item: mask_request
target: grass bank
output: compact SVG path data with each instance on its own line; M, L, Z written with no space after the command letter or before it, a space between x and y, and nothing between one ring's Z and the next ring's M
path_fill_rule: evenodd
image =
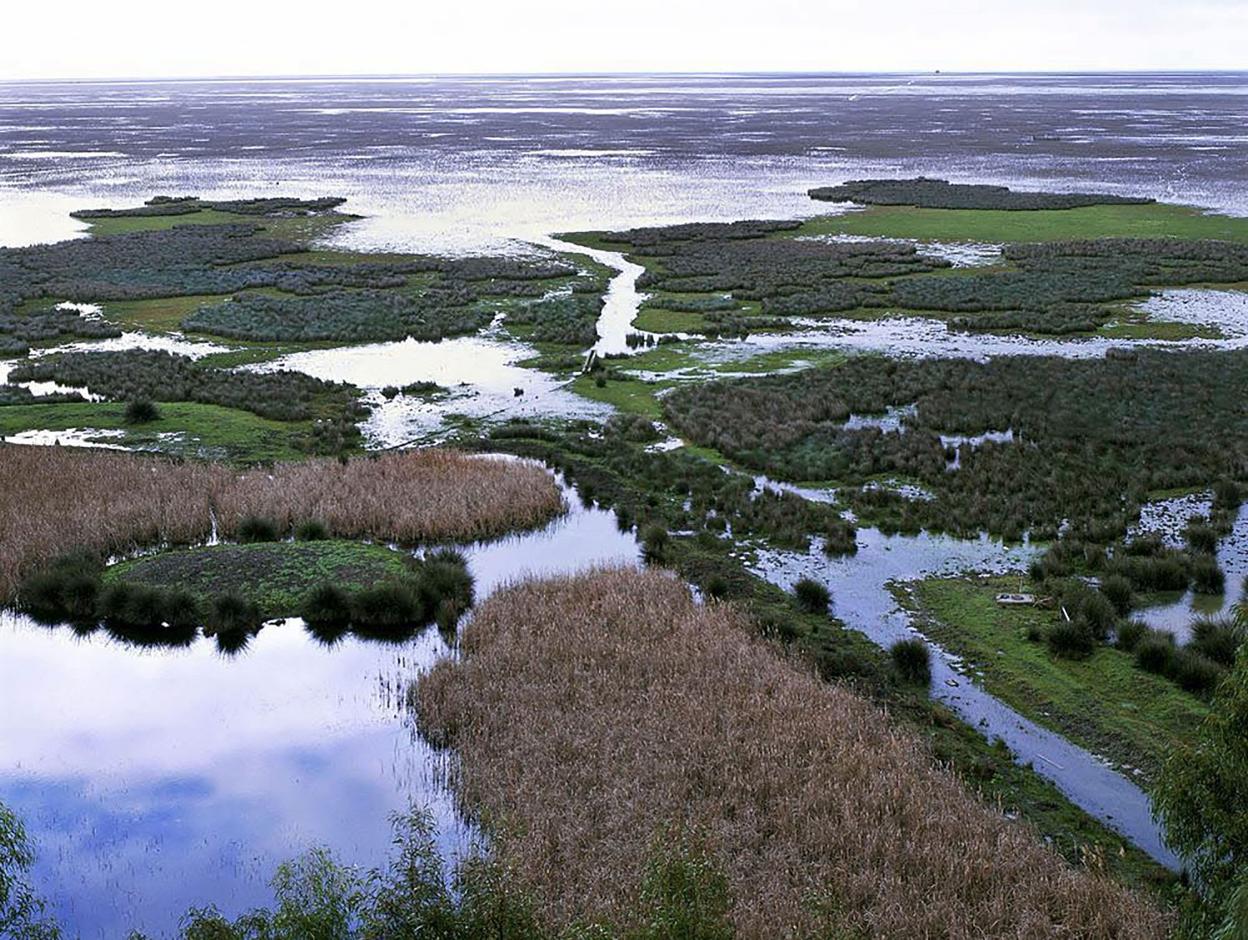
M818 217L804 222L796 235L821 235L836 234L941 241L971 241L991 243L1078 240L1108 237L1157 237L1248 241L1248 219L1210 214L1190 206L1159 203L1136 205L1101 205L1069 209L1020 211L973 209L941 209L904 206L876 206L839 215Z
M979 680L987 690L1030 719L1113 761L1130 775L1137 767L1146 781L1151 781L1175 744L1189 740L1209 708L1165 678L1140 671L1130 654L1101 644L1088 659L1077 660L1055 657L1044 643L1027 637L1040 635L1055 620L1055 611L1029 607L1000 607L994 600L998 593L1018 590L1016 579L982 578L930 579L896 591L900 601L915 611L921 630L983 675Z
M126 421L127 404L106 402L84 402L6 406L0 409L0 437L36 430L59 431L82 428L124 432L123 437L107 436L107 442L137 449L149 449L176 456L250 463L300 459L304 454L299 443L310 433L311 421L290 422L267 419L240 409L190 402L162 403L158 405L159 417L137 426Z

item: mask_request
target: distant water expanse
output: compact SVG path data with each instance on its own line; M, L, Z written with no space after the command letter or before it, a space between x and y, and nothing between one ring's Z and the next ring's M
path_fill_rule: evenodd
M709 219L798 215L829 210L804 198L805 188L853 177L922 174L1036 187L1140 194L1248 215L1248 72L1231 73L1088 74L686 75L235 80L0 84L0 244L69 237L77 228L64 214L81 205L124 205L156 193L346 195L352 210L370 217L341 236L355 246L478 251L565 230Z

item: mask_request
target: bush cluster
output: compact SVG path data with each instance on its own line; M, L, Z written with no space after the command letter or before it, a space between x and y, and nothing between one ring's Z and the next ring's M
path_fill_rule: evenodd
M333 290L304 297L240 294L222 303L201 307L183 321L182 327L188 331L256 341L306 342L317 341L361 342L411 339L433 341L447 336L475 332L491 322L490 311L465 306L475 298L466 291L449 297L445 291L431 291L420 297L377 289Z
M858 356L840 365L790 374L683 386L662 400L667 421L684 437L772 477L794 480L833 480L860 488L849 497L863 517L901 530L923 528L973 535L983 531L1008 538L1053 538L1064 524L1070 537L1107 545L1124 533L1152 491L1220 485L1228 501L1215 524L1224 526L1237 488L1232 481L1248 473L1248 415L1239 407L1237 390L1248 386L1248 353L1240 351L1141 352L1136 359L1071 360L1053 357L999 357L983 363L966 360L894 360ZM1194 572L1172 553L1124 556L1117 570L1139 590L1186 587ZM905 500L861 488L883 474L917 481L937 497L931 501ZM961 446L959 468L952 472L942 435L975 435L1009 429L1014 439ZM845 426L850 415L874 415L906 407L899 431ZM1204 585L1213 588L1216 577L1207 561L1199 564Z
M307 594L300 612L310 632L322 640L332 642L349 630L363 636L386 639L403 639L434 621L441 629L453 629L462 615L474 602L474 584L464 556L452 550L442 549L431 553L413 564L409 575L353 591L346 590L334 584L320 584Z
M602 296L580 293L574 293L549 297L526 304L508 313L507 322L533 327L529 335L533 341L583 346L591 345L598 339L597 326L603 304Z

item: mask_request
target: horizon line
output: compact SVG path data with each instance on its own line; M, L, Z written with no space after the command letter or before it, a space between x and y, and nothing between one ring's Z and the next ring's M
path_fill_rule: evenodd
M277 73L127 76L123 75L103 76L0 77L0 85L73 84L135 84L152 83L322 81L393 81L477 79L524 79L659 77L706 77L729 76L759 77L948 76L1023 76L1248 75L1248 68L1214 68L1035 69L885 69L877 71L857 70L813 70L801 69L584 71L578 70L535 72L512 71L492 72L469 71L348 73Z

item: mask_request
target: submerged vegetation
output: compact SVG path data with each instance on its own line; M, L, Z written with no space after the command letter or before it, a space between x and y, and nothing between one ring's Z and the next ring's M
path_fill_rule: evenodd
M457 750L452 782L465 805L495 833L495 852L531 897L538 922L553 928L599 919L635 928L645 913L636 889L650 845L673 826L701 835L710 861L723 872L727 919L736 937L770 937L781 923L802 934L857 931L872 936L944 935L957 923L1000 937L1060 931L1084 937L1162 936L1166 920L1145 903L1095 874L1075 871L1028 833L971 797L951 776L933 768L911 739L892 730L881 713L845 689L827 685L754 639L726 606L697 606L683 586L663 573L620 570L512 587L485 602L465 631L463 660L440 664L415 687L422 728ZM577 722L567 722L568 702L576 703Z

